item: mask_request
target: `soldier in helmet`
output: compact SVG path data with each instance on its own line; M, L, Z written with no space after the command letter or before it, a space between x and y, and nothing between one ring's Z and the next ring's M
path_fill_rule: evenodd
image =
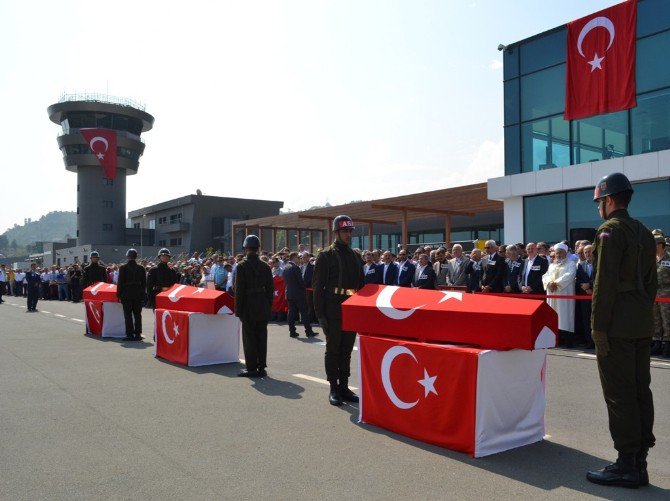
M144 293L146 286L146 274L145 269L136 263L137 255L137 251L131 248L126 252L127 263L119 267L119 271L117 287L117 296L122 304L124 314L126 333L125 341L140 341L144 338L141 336L142 330L142 320L141 316L142 312Z
M594 191L594 201L598 203L598 211L604 222L598 229L593 247L594 273L591 325L601 383L609 416L609 428L618 456L617 461L601 470L587 472L587 479L592 482L612 486L635 487L648 484L647 452L655 443L653 432L653 400L650 388L650 348L654 331L653 318L653 306L657 288L657 275L654 238L644 225L630 216L627 211L633 192L630 182L623 174L613 173L601 179Z
M168 266L171 256L170 251L166 248L162 248L159 252L160 263L149 271L147 281L148 305L155 309L155 296L159 293L167 290L179 281L179 278L176 271Z
M90 263L83 269L82 288L84 289L98 282L107 282L107 274L105 268L99 264L99 253L93 250L90 254Z
M334 243L319 253L316 261L312 283L315 311L319 322L326 336L325 365L327 378L330 384L329 401L331 405L340 406L344 401L358 402L359 398L348 387L351 355L355 341L356 333L342 330L341 304L364 285L363 262L360 257L350 246L354 224L350 217L343 215L335 217L332 223L332 230L336 237Z
M670 303L654 303L654 317L655 329L654 336L651 348L651 355L661 355L667 358L670 357ZM658 286L657 297L662 298L666 298L670 297L670 253L667 248L666 240L661 230L653 230L656 248Z
M244 377L266 377L267 333L267 326L270 319L272 305L274 297L274 284L271 270L258 256L260 241L256 235L248 235L245 239L243 245L245 257L237 266L234 284L235 298L235 314L242 321L242 334L246 368L237 376Z

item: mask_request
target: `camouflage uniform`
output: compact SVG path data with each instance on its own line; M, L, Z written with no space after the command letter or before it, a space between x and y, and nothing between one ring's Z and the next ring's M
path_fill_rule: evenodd
M660 303L656 302L654 305L654 343L652 346L652 354L659 354L662 352L664 356L670 356L670 303ZM664 254L659 258L657 258L657 267L658 285L657 298L666 298L670 297L670 251L666 248ZM654 230L653 233L657 244L664 243L664 235L658 230Z

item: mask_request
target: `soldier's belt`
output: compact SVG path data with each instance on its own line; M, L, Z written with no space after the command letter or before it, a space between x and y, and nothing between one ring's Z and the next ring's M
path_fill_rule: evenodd
M357 289L355 289L333 288L332 291L334 294L341 295L351 296L355 294L357 291Z

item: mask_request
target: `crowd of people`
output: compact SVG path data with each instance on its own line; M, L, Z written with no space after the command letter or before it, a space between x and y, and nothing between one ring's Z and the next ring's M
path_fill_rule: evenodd
M477 247L466 253L459 243L450 247L419 246L411 253L402 248L396 253L390 250L355 250L362 258L365 283L391 285L427 289L450 288L471 292L483 292L532 296L537 295L559 296L546 300L559 314L559 345L571 348L577 345L593 349L590 328L591 302L561 296L590 296L593 292L593 246L586 240L577 241L573 252L566 240L553 245L542 242L535 242L500 245L489 239L482 250ZM210 286L234 295L234 278L237 265L244 259L244 254L228 255L221 253L206 254L195 251L191 256L180 255L169 261L168 266L176 272L180 284L202 287ZM286 247L277 252L259 251L259 259L270 267L273 277L283 276L287 287L294 288L288 295L295 296L300 288L310 289L316 256L300 245L293 251ZM85 277L86 267L76 263L66 267L51 266L35 269L40 278L39 300L80 302L84 288L92 284ZM656 304L656 335L652 349L653 354L670 358L670 303ZM26 297L28 292L27 270L7 268L3 264L0 273L0 301L3 294ZM670 297L670 253L666 252L666 239L659 230L654 230L659 268L659 297ZM300 318L308 335L314 335L310 325L316 321L311 295L307 293L306 312L302 303L294 307L294 300L288 301L290 335L296 337L295 321ZM120 263L103 265L108 283L117 283ZM142 259L137 262L148 273L158 265L159 260ZM287 268L297 268L299 276L285 277ZM274 320L287 320L286 312L274 315ZM145 306L150 306L149 293L145 297Z

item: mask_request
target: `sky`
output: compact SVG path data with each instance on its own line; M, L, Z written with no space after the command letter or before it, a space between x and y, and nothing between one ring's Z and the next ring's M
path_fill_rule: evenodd
M141 101L155 118L154 128L142 136L147 145L137 174L127 179L127 211L200 191L207 195L283 200L285 211L407 194L475 183L503 175L503 112L502 57L496 46L515 42L614 4L618 0L564 0L544 3L536 0L387 0L201 1L130 1L100 2L65 0L8 1L0 17L1 71L0 171L5 180L0 213L0 231L55 210L76 210L76 174L65 170L56 140L60 127L50 121L45 110L65 93L96 92Z

